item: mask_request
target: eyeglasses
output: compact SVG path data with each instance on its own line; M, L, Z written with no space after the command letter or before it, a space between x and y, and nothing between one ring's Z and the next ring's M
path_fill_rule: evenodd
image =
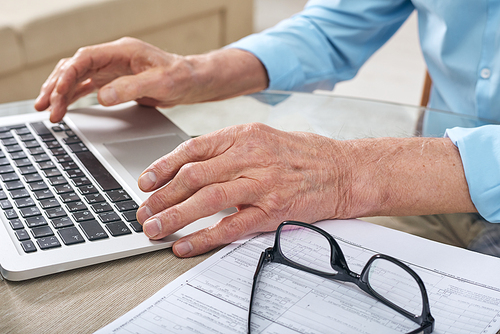
M412 269L395 258L381 254L377 254L371 257L362 270L360 275L350 270L340 247L333 237L323 230L316 226L300 222L288 221L279 225L276 233L274 246L265 250L261 255L253 280L248 317L248 334L252 328L252 318L265 318L268 307L261 305L262 300L256 301L255 296L258 292L257 284L264 265L271 262L278 263L325 278L338 281L353 283L363 291L372 297L414 322L416 325L409 329L408 334L422 333L427 334L432 333L434 326L434 319L431 315L427 293L423 281ZM402 283L392 286L388 286L387 274L394 275ZM322 252L328 253L329 260L318 261ZM255 309L261 307L260 311Z

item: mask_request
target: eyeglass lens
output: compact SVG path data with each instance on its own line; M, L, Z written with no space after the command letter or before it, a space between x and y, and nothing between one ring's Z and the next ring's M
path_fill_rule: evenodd
M284 225L281 231L280 238L280 248L283 255L289 260L297 264L316 270L327 273L335 274L337 273L331 266L330 258L332 253L330 244L324 236L314 230L295 225Z
M399 266L383 258L379 258L372 262L368 272L368 283L374 291L384 298L403 309L418 316L422 313L423 303L420 287L417 282L409 273Z

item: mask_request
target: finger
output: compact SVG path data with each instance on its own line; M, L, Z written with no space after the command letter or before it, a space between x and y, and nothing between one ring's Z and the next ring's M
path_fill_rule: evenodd
M59 74L61 69L64 65L69 59L65 58L60 60L56 66L42 86L38 97L35 102L35 109L39 111L46 110L50 105L50 97L53 90L58 79Z
M218 223L212 227L200 230L178 240L173 246L173 251L176 256L181 257L190 257L202 254L223 245L230 243L250 234L257 232L271 231L276 229L280 222L271 220L263 211L256 207L251 207L224 218Z
M147 98L147 99L152 100L169 99L169 93L171 90L173 84L165 74L162 69L156 68L152 68L134 75L128 75L119 77L101 88L98 95L99 102L104 105L109 106L130 101Z
M140 223L144 222L143 227L145 233L149 238L157 240L169 235L175 232L198 219L212 215L222 210L242 204L257 202L257 193L255 189L254 181L247 179L239 179L222 184L213 184L202 189L188 199L181 203L172 207L166 209L150 217L145 222L143 213L148 210L147 206L140 209L145 210L137 213L137 218Z
M150 213L155 213L159 212L165 208L175 205L185 200L201 189L212 184L223 183L235 180L240 177L245 168L241 166L241 163L239 159L228 158L222 155L204 162L190 163L184 165L170 182L150 196L140 207L147 206Z
M243 126L236 126L234 127L226 128L206 135L191 139L181 144L175 150L159 159L149 166L141 175L138 182L140 189L144 191L152 191L161 187L174 178L181 168L187 164L195 162L205 161L218 156L229 150L235 143L238 134L242 136ZM232 155L227 157L237 161L238 159Z

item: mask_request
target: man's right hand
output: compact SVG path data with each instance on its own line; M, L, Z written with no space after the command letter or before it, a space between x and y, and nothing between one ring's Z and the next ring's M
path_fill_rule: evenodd
M49 109L51 113L50 119L53 123L61 121L69 105L81 97L98 89L98 100L102 105L109 106L134 100L143 105L163 107L221 99L266 89L268 83L267 74L263 66L256 57L245 51L234 49L219 50L206 54L186 57L166 52L149 44L133 38L123 38L116 41L82 48L72 57L61 60L43 85L34 107L40 111Z

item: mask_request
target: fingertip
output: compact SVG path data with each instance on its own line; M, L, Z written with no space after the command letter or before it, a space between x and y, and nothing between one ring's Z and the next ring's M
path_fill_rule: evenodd
M197 255L199 254L190 254L193 253L194 248L192 244L189 240L180 239L180 240L176 242L173 246L173 250L174 254L178 257L187 257Z
M119 102L117 94L115 88L111 86L104 86L99 90L98 95L98 99L99 103L105 106L111 106L117 104Z
M156 184L157 178L155 173L151 171L149 171L144 173L139 177L138 184L139 188L143 191L149 191L153 189Z

